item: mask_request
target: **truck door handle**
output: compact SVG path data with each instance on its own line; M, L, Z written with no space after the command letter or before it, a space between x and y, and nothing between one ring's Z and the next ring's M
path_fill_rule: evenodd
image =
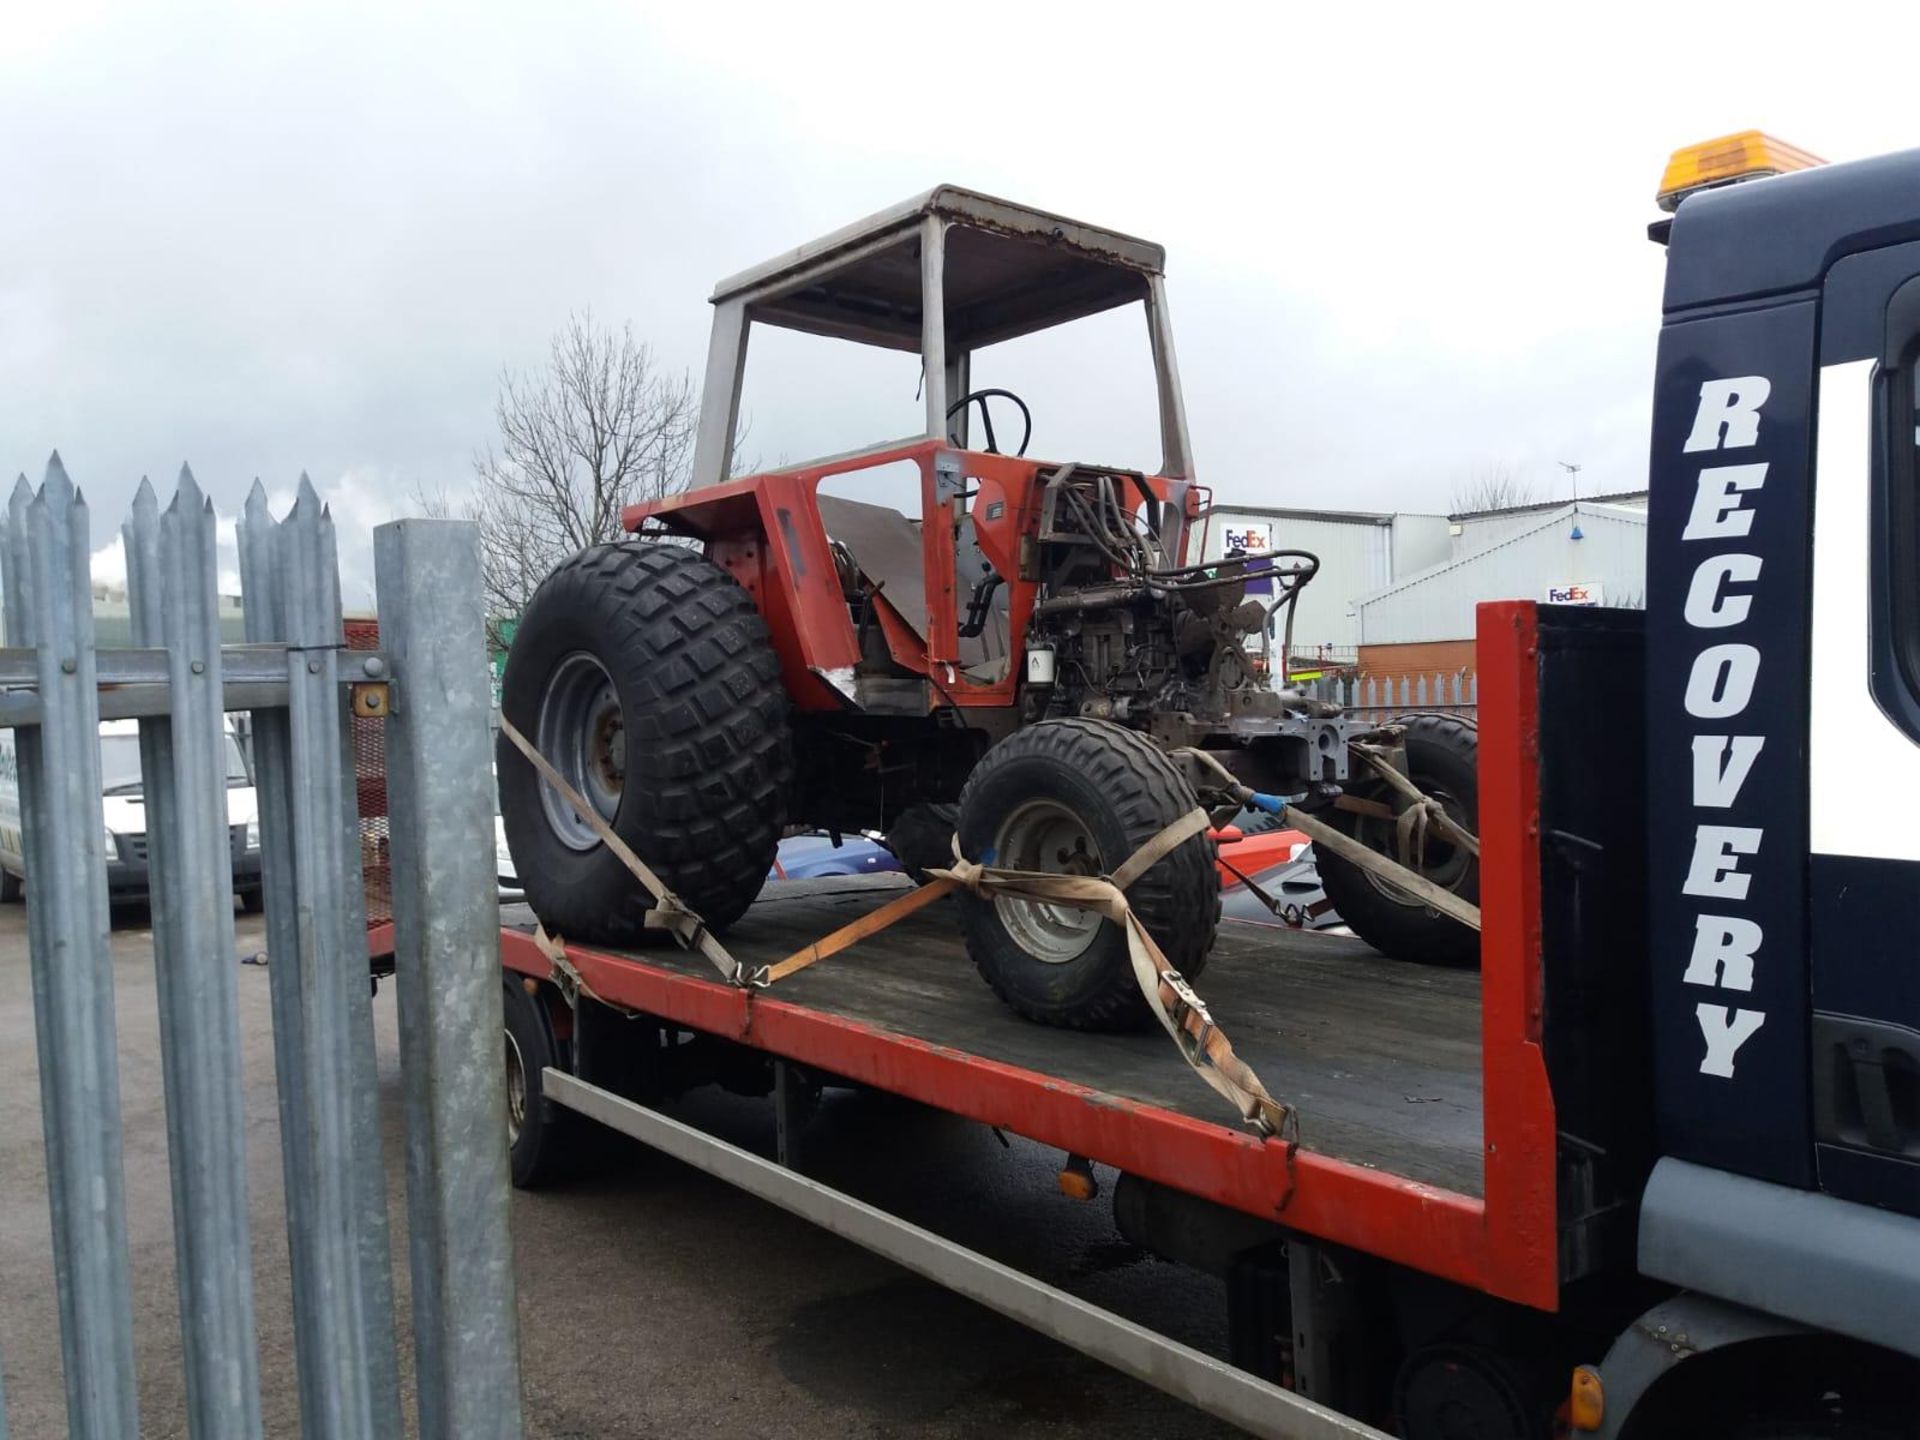
M1820 1142L1882 1153L1904 1159L1920 1160L1920 1032L1892 1023L1832 1014L1815 1014L1813 1021L1815 1135Z

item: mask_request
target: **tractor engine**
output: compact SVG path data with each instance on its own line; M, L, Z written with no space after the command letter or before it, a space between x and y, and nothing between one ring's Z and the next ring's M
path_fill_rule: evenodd
M1029 639L1029 654L1040 654L1043 673L1050 650L1054 682L1045 692L1045 715L1079 714L1147 728L1154 716L1180 713L1223 720L1237 711L1258 710L1277 698L1266 683L1265 653L1248 651L1247 642L1265 626L1265 608L1255 601L1234 601L1232 588L1220 588L1195 597L1199 605L1169 594L1143 593L1122 599L1106 594L1077 597L1052 609L1042 600Z
M1064 465L1044 482L1037 558L1039 587L1027 636L1026 712L1028 720L1073 716L1109 720L1148 732L1163 745L1225 750L1265 787L1293 794L1346 778L1347 723L1334 706L1273 687L1267 645L1276 615L1290 615L1299 591L1318 568L1317 557L1299 551L1182 565L1171 559L1171 519L1137 476ZM1266 580L1270 599L1251 598L1247 584L1256 577ZM1122 500L1135 487L1138 506Z

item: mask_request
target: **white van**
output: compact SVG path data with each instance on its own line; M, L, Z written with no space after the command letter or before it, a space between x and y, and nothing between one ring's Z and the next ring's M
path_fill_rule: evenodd
M106 844L106 867L110 900L116 903L144 898L148 890L148 856L137 720L101 722L102 817ZM234 890L249 911L260 909L262 887L256 791L230 720L226 729L227 803ZM24 868L18 771L12 730L0 731L0 900L17 901L22 897Z

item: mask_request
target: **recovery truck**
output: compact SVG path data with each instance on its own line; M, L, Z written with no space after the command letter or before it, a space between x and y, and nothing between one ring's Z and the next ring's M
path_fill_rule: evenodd
M1257 695L1241 669L1275 612L1244 610L1250 566L1186 567L1186 527L1199 524L1157 247L943 188L720 287L692 492L628 514L630 529L694 537L593 551L557 574L546 623L522 622L507 669L499 770L510 844L533 907L502 912L512 1171L527 1186L564 1175L586 1119L620 1129L1262 1435L1820 1437L1875 1440L1920 1428L1920 833L1904 803L1920 795L1920 152L1827 167L1753 132L1676 154L1662 189L1667 277L1653 404L1646 611L1496 603L1479 611L1477 747L1440 745L1432 716L1368 738L1337 714ZM1069 1194L1112 1166L1115 1222L1131 1241L1225 1276L1232 1363L1185 1347L807 1176L800 1141L824 1090L879 1088L1060 1149ZM1139 304L1154 351L1167 460L1160 475L1026 462L966 445L968 353L1064 295L1079 312ZM758 322L919 349L925 363L927 433L882 450L739 480L727 476L747 333ZM1401 866L1355 870L1405 922L1353 938L1217 923L1205 833L1168 824L1241 777L1263 802L1311 813ZM871 876L756 890L784 819L945 803L960 795L957 852L921 858L928 885ZM673 1096L713 1083L773 1099L775 1155L751 1154L664 1113ZM879 454L920 468L924 511L911 519L816 503L819 482ZM999 800L991 824L967 818L997 748L1039 734L1070 757ZM978 881L1011 837L1023 867L1090 890L991 891ZM1153 798L1120 825L1058 778L1078 765L1123 802ZM1411 961L1456 957L1463 920L1478 922L1477 967ZM1129 977L1123 930L1165 946ZM608 633L646 664L608 660ZM828 738L858 758L826 765Z

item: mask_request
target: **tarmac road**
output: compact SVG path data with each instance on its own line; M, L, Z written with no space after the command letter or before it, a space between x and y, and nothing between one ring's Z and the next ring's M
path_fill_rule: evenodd
M1214 1437L1238 1432L689 1168L611 1137L606 1162L566 1188L513 1197L526 1429L531 1437L1064 1437ZM1057 1153L882 1096L831 1092L806 1137L808 1171L1215 1354L1225 1352L1224 1293L1218 1283L1152 1259L1119 1239L1105 1199L1078 1205L1054 1191ZM23 909L0 905L0 1080L15 1100L0 1113L0 1362L14 1440L64 1435L64 1409ZM142 1434L158 1438L186 1434L151 938L139 911L116 915L113 943ZM295 1435L297 1413L266 969L238 968L244 1042L254 1267L266 1433ZM401 1167L397 1040L391 986L375 1000L404 1379L409 1384L404 1178ZM716 1094L689 1099L675 1113L766 1154L772 1151L770 1106ZM262 947L259 919L239 918L240 952Z

